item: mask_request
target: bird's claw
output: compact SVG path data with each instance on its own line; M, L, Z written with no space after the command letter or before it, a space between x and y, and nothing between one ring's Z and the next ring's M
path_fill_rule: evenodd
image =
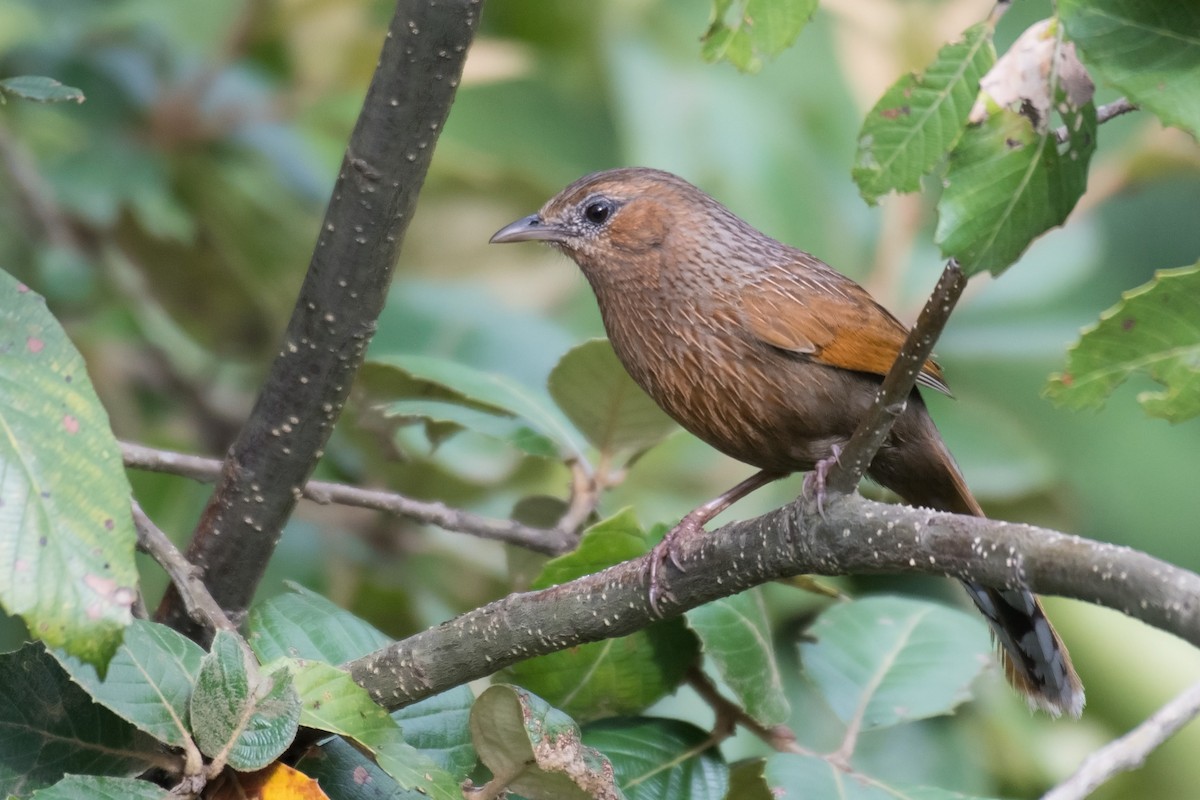
M651 610L656 617L660 618L664 616L661 606L663 599L676 600L664 583L663 576L663 567L668 561L680 572L687 572L686 568L677 556L675 545L679 538L693 535L703 532L703 526L690 514L664 536L662 540L651 550L648 572L648 599Z
M805 492L813 495L819 515L824 517L824 502L826 494L826 483L829 472L838 461L842 450L841 445L833 444L831 448L831 455L817 462L812 470L805 479L804 486Z
M659 553L659 548L657 545L651 552L651 558L648 573L648 601L653 615L660 619L664 616L661 605L664 598L674 600L673 596L662 582L661 570L667 556Z

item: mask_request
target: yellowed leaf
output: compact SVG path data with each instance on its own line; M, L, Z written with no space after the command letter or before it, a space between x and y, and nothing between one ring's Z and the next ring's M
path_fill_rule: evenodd
M238 773L231 770L227 771L225 781L212 796L214 800L330 800L316 781L303 773L282 763L277 762L267 768L251 773Z

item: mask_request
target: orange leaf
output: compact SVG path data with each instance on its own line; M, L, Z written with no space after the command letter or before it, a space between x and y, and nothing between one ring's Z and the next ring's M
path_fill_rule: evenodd
M320 788L317 781L291 767L278 762L262 770L251 773L237 773L230 770L225 773L225 781L213 796L213 800L330 800Z

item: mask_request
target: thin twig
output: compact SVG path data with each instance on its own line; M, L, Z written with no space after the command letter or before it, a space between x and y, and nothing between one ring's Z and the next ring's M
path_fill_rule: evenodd
M195 566L188 562L163 531L154 524L135 500L132 504L133 518L137 532L139 547L156 561L168 575L179 593L191 618L211 631L221 630L236 631L235 627L208 591Z
M749 731L778 752L786 752L804 755L818 755L798 744L795 734L785 725L765 726L757 721L738 705L726 698L699 668L693 668L688 673L686 681L713 710L716 716L713 732L716 743L732 735L736 727L740 725Z
M845 494L855 489L890 431L895 420L903 411L917 379L952 311L967 283L967 279L955 259L950 259L890 370L883 381L870 411L857 428L828 475L826 486L831 492Z
M1136 728L1090 755L1073 775L1043 796L1043 800L1082 800L1114 776L1142 765L1149 754L1186 724L1200 715L1200 683L1196 683L1167 703Z
M576 543L575 535L559 527L549 530L531 527L514 521L491 519L449 507L441 503L420 501L392 492L360 488L325 481L311 480L304 485L301 496L320 504L337 504L379 510L426 524L436 525L446 530L509 543L548 555L559 555L572 549ZM220 475L223 463L216 459L151 448L123 441L121 445L124 462L129 467L184 476L200 482L214 482Z
M131 500L131 508L137 534L139 548L151 556L169 576L181 599L190 618L211 632L224 630L234 634L248 666L252 671L257 668L257 658L232 622L209 592L196 567L187 561L165 533L154 524L136 500ZM189 735L183 742L184 752L183 779L176 788L181 796L194 795L223 770L227 753L222 753L212 762L205 766L201 753Z
M999 21L1002 16L1008 11L1012 4L1012 0L998 0L993 7L989 15L988 21L994 27Z
M1134 105L1124 96L1115 101L1099 107L1096 112L1096 124L1100 125L1118 116L1138 110L1138 106ZM1071 133L1065 125L1055 130L1055 138L1058 143L1066 143L1070 137Z
M577 539L584 525L597 507L602 489L600 485L601 472L591 472L585 463L579 460L573 460L569 465L571 470L572 480L567 507L555 527L555 531L573 540Z
M1097 124L1102 124L1117 116L1134 111L1138 110L1138 106L1131 103L1127 98L1123 97L1111 103L1101 106L1097 111Z

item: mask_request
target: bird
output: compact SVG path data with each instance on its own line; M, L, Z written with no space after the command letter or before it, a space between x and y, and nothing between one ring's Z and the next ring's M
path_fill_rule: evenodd
M666 557L674 561L672 538L703 530L703 524L751 491L794 472L814 472L820 478L868 412L909 331L857 283L810 254L761 233L702 190L674 174L643 166L590 173L568 185L536 212L502 228L491 237L491 243L544 242L576 262L593 291L612 347L629 375L674 421L717 450L760 471L687 515L651 557L649 581L652 608ZM1085 693L1067 650L1035 595L1023 588L998 589L963 580L967 593L990 624L1008 680L1032 705L1055 716L1082 714ZM910 504L958 514L984 516L933 421L916 386L868 469L868 476ZM949 394L940 366L930 359L920 370L917 385Z

